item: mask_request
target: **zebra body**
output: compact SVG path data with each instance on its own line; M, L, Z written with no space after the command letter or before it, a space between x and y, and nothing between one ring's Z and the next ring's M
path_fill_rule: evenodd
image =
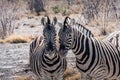
M49 21L45 22L45 20L42 20L43 23L45 23L44 26L43 32L44 38L43 38L39 36L34 40L32 42L30 45L30 66L33 72L38 76L40 80L63 80L63 74L66 69L66 62L67 64L65 57L62 57L56 48L56 33L55 28L53 23L51 24L49 19L47 16L47 20ZM55 22L55 17L54 20Z
M74 21L72 20L68 17L66 17L63 27L61 28L59 32L60 44L60 52L66 54L69 49L72 49L73 52L76 56L76 66L78 69L83 75L91 78L91 77L96 80L112 79L116 79L120 77L120 53L118 49L113 45L110 42L106 41L101 41L93 37L89 37L84 34L80 31L79 32L79 27L78 27L74 25ZM82 79L85 80L87 79ZM89 78L88 80L90 80Z

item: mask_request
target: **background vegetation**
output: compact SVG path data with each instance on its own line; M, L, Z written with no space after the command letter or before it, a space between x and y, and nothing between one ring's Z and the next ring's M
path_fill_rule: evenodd
M109 22L113 21L115 22L119 22L120 18L120 11L119 0L0 0L0 34L0 38L4 39L5 38L12 34L13 34L15 26L16 26L15 23L16 25L15 21L19 19L22 15L26 15L32 13L36 13L36 15L47 14L63 14L61 15L66 16L72 14L77 14L81 15L84 19L84 24L89 24L89 25L93 23L94 26L99 25L103 26L98 28L101 30L101 35L105 35L109 33L109 31L106 31L107 27L109 26Z

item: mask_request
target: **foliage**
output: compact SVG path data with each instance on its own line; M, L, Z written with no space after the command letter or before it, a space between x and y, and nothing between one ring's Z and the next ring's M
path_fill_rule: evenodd
M39 12L44 11L44 6L45 6L44 2L45 4L44 0L29 0L29 7L32 13L33 12L35 11L39 16Z
M55 6L53 7L52 8L52 9L55 14L60 13L64 16L64 15L68 15L69 14L68 10L65 6L59 7L61 6Z
M16 17L18 9L17 4L18 3L12 3L9 1L5 0L1 0L0 3L0 15L1 13L0 18L0 38L4 39L5 38L11 34L13 33L15 25L15 20L17 16Z
M55 6L53 7L52 8L52 9L55 14L60 13L60 9L59 6Z

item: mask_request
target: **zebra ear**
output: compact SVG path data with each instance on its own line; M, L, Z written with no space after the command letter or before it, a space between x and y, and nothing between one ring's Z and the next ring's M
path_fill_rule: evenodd
M70 17L66 17L64 21L64 25L69 24L71 19Z
M50 20L48 16L47 17L47 23L50 24Z
M46 17L42 17L41 22L41 24L45 26L46 22L48 24L50 24L50 20L48 16Z
M66 17L64 21L63 28L64 29L66 29L69 24L70 24L71 20L71 18L70 17Z
M57 18L55 17L54 16L52 24L55 25L56 25L57 21Z
M46 21L44 17L42 17L41 22L42 25L45 25L46 23Z

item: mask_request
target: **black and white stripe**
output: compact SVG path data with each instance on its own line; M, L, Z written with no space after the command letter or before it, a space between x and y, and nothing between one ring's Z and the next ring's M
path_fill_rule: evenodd
M44 25L43 33L44 39L41 37L40 36L38 37L34 40L32 42L30 45L30 66L32 70L40 79L41 80L63 80L63 74L65 70L67 65L65 57L61 56L59 52L57 51L56 44L56 34L55 25L57 21L56 17L55 19L54 17L52 24L50 21L49 17L47 17L47 21L45 21L45 18L41 18L43 19L41 20L43 25Z
M84 26L78 22L77 23L76 21L75 26L79 28L78 30L84 34L85 35L89 37L94 37L94 36L91 31ZM74 18L73 20L75 21Z
M113 32L106 36L104 40L103 38L103 41L108 41L113 44L119 49L120 49L120 42L119 44L120 40L120 31L117 31Z
M66 17L64 23L63 27L61 28L59 32L60 46L60 52L66 54L68 50L72 49L73 52L76 56L76 66L82 74L83 75L89 77L91 77L96 80L103 80L108 79L108 80L112 79L116 79L120 77L120 52L114 45L107 41L101 41L93 37L89 37L84 34L80 31L79 32L79 27L80 26L76 27L73 20L68 17ZM85 80L87 79L82 79ZM89 78L88 80L90 80Z

